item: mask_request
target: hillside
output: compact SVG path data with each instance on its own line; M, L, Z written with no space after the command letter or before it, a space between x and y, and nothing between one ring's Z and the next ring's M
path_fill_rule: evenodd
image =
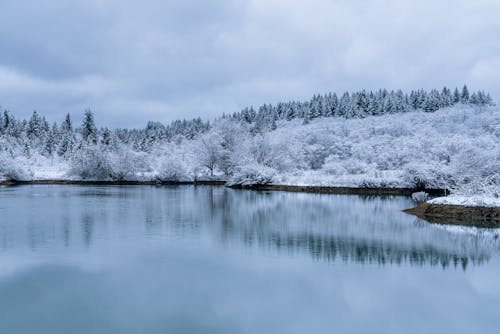
M14 121L15 126L5 126L0 139L0 178L23 180L56 179L63 180L129 180L190 181L206 179L220 179L232 184L267 184L367 187L446 188L458 193L479 193L498 194L500 182L500 109L492 105L458 102L431 112L417 109L369 114L336 115L307 117L307 113L290 118L286 116L278 117L270 106L263 113L262 108L256 116L274 115L268 123L244 119L245 111L218 119L211 124L199 120L175 122L166 127L158 123L150 122L145 130L107 129L96 130L91 112L87 112L81 128L73 129L69 116L61 125L54 124L51 129L44 119L36 114L28 121Z

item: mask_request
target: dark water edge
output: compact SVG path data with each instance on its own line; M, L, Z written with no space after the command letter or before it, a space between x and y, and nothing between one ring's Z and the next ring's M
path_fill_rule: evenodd
M374 187L347 187L325 186L307 186L285 185L275 185L271 184L269 185L239 186L231 187L238 189L273 191L300 192L308 193L331 194L365 195L392 195L409 196L413 193L420 191L424 191L433 196L443 196L450 192L445 189L433 189L411 188Z
M408 196L415 192L424 191L433 196L443 196L450 192L445 189L400 188L384 187L348 187L326 186L304 186L267 184L269 185L256 185L246 186L240 185L228 186L228 188L263 191L278 191L329 194L369 195L395 195ZM31 185L62 185L66 184L71 185L159 185L211 185L218 186L226 185L226 180L210 180L188 181L162 181L158 180L144 181L122 180L10 180L6 181L0 181L0 186Z
M413 192L424 191L431 196L445 196L450 192L446 189L399 188L381 187L351 187L317 186L277 185L273 184L263 185L251 185L247 186L239 185L228 186L225 180L173 181L162 181L158 180L144 181L122 180L9 180L0 182L0 186L37 185L47 185L118 186L140 185L157 186L174 186L189 185L224 186L234 189L260 191L273 191L306 193L352 195L371 196L410 196ZM414 215L430 223L446 225L458 225L491 228L500 227L500 208L467 207L455 205L430 205L425 202L415 207L402 210L406 213Z
M202 185L221 186L226 184L226 181L220 180L215 180L185 181L163 181L155 180L145 181L123 180L9 180L5 181L0 181L0 186L34 185L159 185L157 186L166 185Z
M417 207L409 209L403 210L406 213L414 215L431 223L450 225L457 225L470 226L484 228L500 228L500 208L496 207L465 206L457 205L432 204L426 203L420 203Z

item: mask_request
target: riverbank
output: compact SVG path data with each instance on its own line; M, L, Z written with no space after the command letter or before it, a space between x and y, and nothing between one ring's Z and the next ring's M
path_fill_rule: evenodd
M434 203L432 201L421 203L414 208L407 209L403 211L409 214L412 214L431 223L451 225L459 225L492 228L496 228L500 227L500 206L487 206L467 205Z
M151 180L145 181L123 180L20 180L6 180L4 181L0 181L0 186L32 185L215 185L222 186L226 184L226 181L216 180L185 181L187 182L179 181L163 181Z
M395 195L408 196L417 191L422 191L422 189L409 188L369 187L346 187L324 186L304 186L278 185L270 184L268 185L262 185L240 186L242 185L229 186L229 188L262 191L275 191L298 192L310 193L333 194L377 195ZM214 185L221 186L226 185L226 181L222 180L178 181L159 181L155 180L141 181L119 180L25 180L21 181L17 180L9 180L7 181L0 181L0 185L8 186L23 185L50 185L48 184L62 185L66 184L71 185ZM442 196L446 194L446 190L442 189L424 189L424 191L434 196Z
M448 191L444 189L424 189L426 190L411 188L371 187L347 187L325 186L304 186L280 185L268 184L270 185L232 186L230 188L241 189L245 189L263 191L275 191L298 192L312 193L335 194L345 194L368 195L396 195L409 196L413 193L419 191L424 191L434 196L444 196Z
M238 185L229 186L229 188L236 189L260 191L272 191L295 192L326 194L337 194L371 196L408 196L418 191L424 191L432 196L443 196L420 204L414 208L403 210L407 213L414 215L431 223L485 227L500 227L500 206L496 200L475 196L445 196L449 192L444 189L417 189L413 188L365 187L305 186L267 184L246 186ZM71 180L48 179L44 180L8 180L0 181L0 186L35 185L108 185L112 186L139 185L171 186L180 185L200 185L227 186L226 181L220 180L176 181L169 181L149 180L145 181L131 180Z

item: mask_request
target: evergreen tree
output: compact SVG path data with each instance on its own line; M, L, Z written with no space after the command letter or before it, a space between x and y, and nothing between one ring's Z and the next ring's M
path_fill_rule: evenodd
M456 104L460 102L461 100L461 96L459 91L458 88L455 88L453 95L453 103Z
M315 96L312 101L310 101L308 110L307 114L307 118L310 120L317 118L321 116L320 107L321 109L320 101Z
M355 101L354 103L356 110L355 114L362 117L367 115L369 110L369 103L368 96L365 90L362 90L362 91L355 95Z
M339 100L336 94L334 92L331 96L330 100L329 111L329 116L334 116L338 114L339 102Z
M385 100L384 109L384 113L389 113L389 114L397 112L396 111L396 107L395 102L393 98L392 93L390 96L389 94Z
M478 105L480 104L478 96L476 93L472 93L471 97L470 95L469 103L474 105Z
M68 113L65 118L65 119L61 125L61 133L66 133L73 132L72 122L70 116L70 114Z
M82 138L85 142L93 144L97 144L98 138L97 129L95 125L93 112L90 109L86 110L84 114L84 118L82 123L81 130Z
M55 134L51 131L49 131L45 139L45 144L43 148L43 154L47 156L52 156L55 150L56 141L55 138Z
M465 104L469 103L469 97L470 99L469 91L466 85L464 85L462 90L461 97L461 101L464 105Z
M452 105L453 105L453 97L451 93L451 90L444 86L441 92L441 96L440 107L448 107Z
M298 115L295 106L292 104L290 104L287 108L286 116L286 120L289 121L296 118Z
M342 96L339 103L339 116L346 117L348 117L350 113L351 105L351 101L350 96L348 92L345 92Z
M4 119L1 113L0 115L0 135L5 133Z
M67 156L73 151L75 140L72 123L69 113L68 113L65 118L60 127L60 140L59 145L56 153L60 156Z
M105 128L102 130L101 143L103 146L110 146L111 142L111 133L109 129L107 128Z
M9 114L10 113L6 110L4 110L3 115L3 125L5 130L9 128L11 122Z
M440 95L438 91L434 90L432 90L428 95L424 107L424 111L429 112L433 112L439 109L440 107Z
M42 135L45 129L43 121L36 111L34 111L28 123L28 126L26 130L27 136L31 142L42 140L41 139Z

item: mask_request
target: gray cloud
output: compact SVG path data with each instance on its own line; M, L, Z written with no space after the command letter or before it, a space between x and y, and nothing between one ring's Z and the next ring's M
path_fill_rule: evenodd
M500 5L497 1L407 1L385 0L363 1L328 0L300 1L271 0L159 1L76 1L48 0L33 2L2 2L0 9L0 104L20 116L27 116L35 109L55 120L60 120L67 111L77 116L87 107L94 109L100 124L119 126L141 126L149 119L167 121L181 117L212 117L225 112L234 112L247 105L306 98L318 92L380 87L412 89L470 84L472 88L489 90L496 98L500 97L500 89L495 81L500 74L500 44L496 43L500 30L498 20Z

